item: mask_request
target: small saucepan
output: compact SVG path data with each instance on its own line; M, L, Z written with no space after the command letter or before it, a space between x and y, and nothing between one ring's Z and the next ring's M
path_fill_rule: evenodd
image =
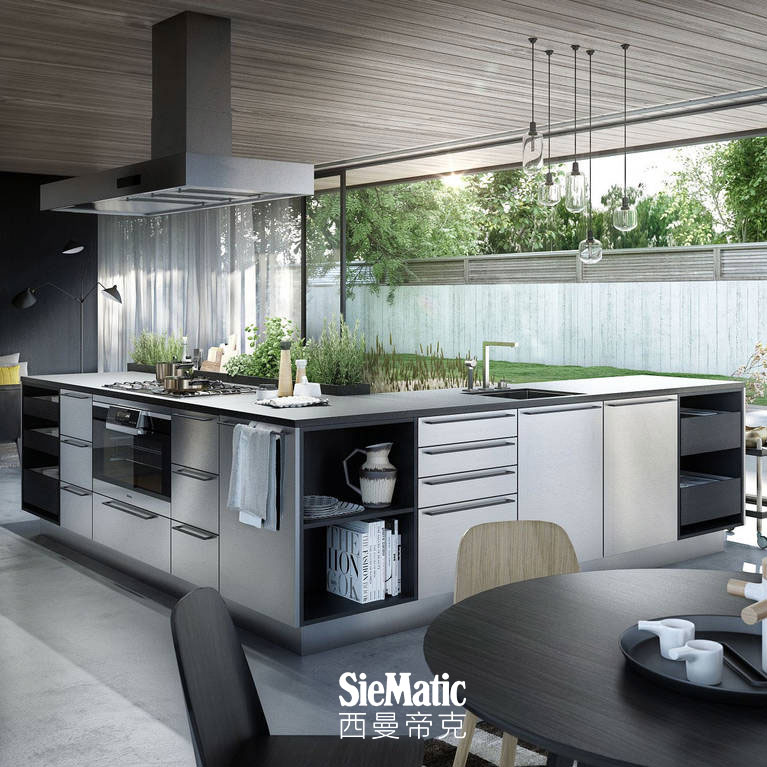
M167 392L174 393L179 393L200 390L206 387L203 381L194 379L186 376L166 376L163 380L163 387Z

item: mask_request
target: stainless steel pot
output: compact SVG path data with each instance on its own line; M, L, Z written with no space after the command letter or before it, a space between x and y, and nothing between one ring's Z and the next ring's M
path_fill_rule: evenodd
M195 379L185 376L166 376L163 380L163 387L167 392L174 393L178 393L203 389L206 385L205 381Z
M161 383L163 382L166 377L174 376L174 362L163 362L155 364L156 376L156 380Z

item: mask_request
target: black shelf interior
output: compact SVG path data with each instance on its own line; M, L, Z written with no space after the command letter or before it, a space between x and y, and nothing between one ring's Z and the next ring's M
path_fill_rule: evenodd
M403 422L308 431L303 434L303 495L329 495L344 501L361 502L359 496L346 485L342 462L354 449L386 442L394 443L388 458L397 469L397 480L391 506L383 509L367 509L356 514L333 519L305 521L302 527L302 621L303 625L371 611L407 602L416 598L417 568L416 463L416 427L413 419ZM328 526L352 520L372 520L396 518L402 539L401 553L402 587L400 595L363 604L329 593L326 589L326 540ZM364 456L359 454L349 462L350 478L357 484L359 468L364 461Z
M58 524L59 518L59 397L57 391L41 387L24 384L22 388L22 509Z

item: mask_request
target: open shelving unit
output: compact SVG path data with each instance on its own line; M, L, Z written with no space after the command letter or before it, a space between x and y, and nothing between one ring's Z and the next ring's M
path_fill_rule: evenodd
M344 427L304 431L303 438L302 495L329 495L344 501L362 502L356 493L346 485L342 462L354 449L384 442L393 442L390 459L397 470L397 481L391 506L383 509L369 509L341 517L302 521L301 538L301 621L305 625L386 608L416 599L417 570L416 455L415 421L409 420L378 425ZM328 592L326 588L326 562L327 530L329 526L353 520L370 520L396 519L402 539L401 551L402 591L400 595L362 604ZM358 454L359 464L352 461L354 475L365 458Z
M41 387L24 384L22 390L22 509L54 523L59 523L59 396L57 391Z
M683 538L730 528L742 524L744 515L743 476L743 444L744 436L742 391L733 391L680 397L680 428L679 537Z

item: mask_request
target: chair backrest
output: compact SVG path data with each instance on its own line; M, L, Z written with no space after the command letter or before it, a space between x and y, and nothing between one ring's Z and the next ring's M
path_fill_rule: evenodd
M579 572L580 568L571 542L565 530L555 523L540 521L505 521L479 524L466 531L460 542L457 557L455 594L454 601L458 602L481 591L519 581L552 575Z
M174 606L171 617L172 635L197 759L199 767L223 767L231 764L239 750L252 738L269 734L269 728L237 633L222 597L213 588L198 588L185 596Z

